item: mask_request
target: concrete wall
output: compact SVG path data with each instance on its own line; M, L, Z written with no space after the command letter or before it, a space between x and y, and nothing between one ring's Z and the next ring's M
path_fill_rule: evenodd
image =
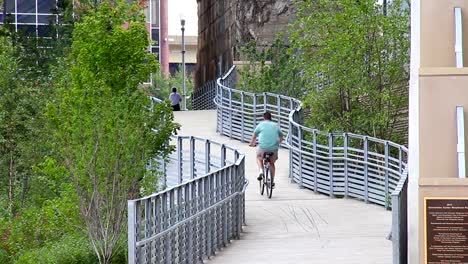
M410 176L417 179L417 187L410 192L415 192L415 196L410 194L409 204L417 204L418 213L408 212L412 215L416 215L418 219L410 219L410 241L409 245L410 256L409 263L425 263L426 251L425 245L424 214L424 197L468 197L468 179L458 178L457 163L457 143L456 106L463 106L465 110L465 124L468 124L468 68L455 68L455 28L454 7L461 7L464 18L463 27L463 51L468 52L468 0L418 0L413 2L413 7L420 5L420 16L419 21L413 21L412 27L420 27L413 33L419 34L420 44L413 40L412 45L419 54L412 53L412 60L420 59L420 64L416 66L418 71L417 80L412 85L418 95L418 101L412 101L410 109L416 105L418 118L412 120L419 120L418 127L415 137L419 141L413 145L410 139L410 154L419 156L409 158L420 161L410 164ZM464 64L468 64L468 59L465 55ZM411 126L415 124L410 123L410 137L411 135ZM417 151L411 151L415 146Z
M464 18L463 21L463 47L465 52L468 52L468 1L464 0L421 0L421 46L420 50L421 54L421 67L455 67L455 54L454 50L455 42L455 28L454 7L461 7ZM468 57L465 55L464 65L468 65Z

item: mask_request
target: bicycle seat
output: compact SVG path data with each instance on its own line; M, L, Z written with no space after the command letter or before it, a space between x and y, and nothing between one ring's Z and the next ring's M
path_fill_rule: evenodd
M268 159L275 154L272 152L266 152L264 153L263 154L263 158Z

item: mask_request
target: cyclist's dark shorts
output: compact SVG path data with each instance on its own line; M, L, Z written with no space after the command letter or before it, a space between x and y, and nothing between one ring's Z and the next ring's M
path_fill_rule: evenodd
M278 158L278 150L275 150L271 151L273 150L265 151L266 150L257 149L257 158L263 159L261 158L263 158L263 154L269 152L273 153L272 157L271 155L270 157L270 161L276 161Z

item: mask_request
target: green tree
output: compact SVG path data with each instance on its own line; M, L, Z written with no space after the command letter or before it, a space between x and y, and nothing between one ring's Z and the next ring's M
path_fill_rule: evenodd
M241 48L241 55L245 61L246 59L248 64L241 66L239 72L240 78L239 85L241 89L248 91L260 93L263 92L272 92L299 98L303 96L303 83L300 77L301 69L297 67L294 57L288 53L289 47L284 43L287 41L281 32L271 46L259 49L255 42L248 43Z
M80 211L86 226L87 232L100 263L109 263L118 250L119 242L124 236L127 199L138 198L142 186L146 190L150 187L141 185L144 178L154 178L157 173L156 168L146 168L150 159L157 156L165 156L172 150L165 145L170 135L176 132L177 126L173 121L173 117L170 107L166 104L156 104L150 109L150 100L139 87L157 67L154 57L146 51L149 44L143 16L140 8L136 4L130 5L122 1L103 1L96 9L90 10L81 22L75 24L72 48L69 58L63 63L63 70L58 83L56 103L50 104L48 113L54 133L54 140L61 156L59 160L67 170L75 187L79 201Z
M0 135L0 185L5 188L0 195L0 201L6 198L6 203L2 203L8 210L10 215L14 215L26 197L25 192L27 188L26 184L34 161L34 152L30 153L32 143L35 139L36 133L34 126L39 104L35 104L35 99L38 94L38 91L29 86L19 75L19 61L16 56L17 52L13 46L10 38L5 36L0 36ZM5 198L2 194L6 194Z
M373 0L317 0L296 2L298 14L291 30L291 54L296 54L297 63L302 70L302 80L308 84L308 94L304 101L312 111L308 121L310 126L325 130L354 132L391 140L401 141L403 135L397 135L394 130L394 126L401 109L407 107L407 98L406 93L409 77L409 9L402 9L401 1L393 1L385 10Z

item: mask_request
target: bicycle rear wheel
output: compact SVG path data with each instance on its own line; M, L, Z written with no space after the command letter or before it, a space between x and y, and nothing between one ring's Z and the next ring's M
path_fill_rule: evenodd
M272 184L272 179L271 174L269 169L267 168L264 173L265 184L267 196L269 198L273 197L272 196L273 189Z

